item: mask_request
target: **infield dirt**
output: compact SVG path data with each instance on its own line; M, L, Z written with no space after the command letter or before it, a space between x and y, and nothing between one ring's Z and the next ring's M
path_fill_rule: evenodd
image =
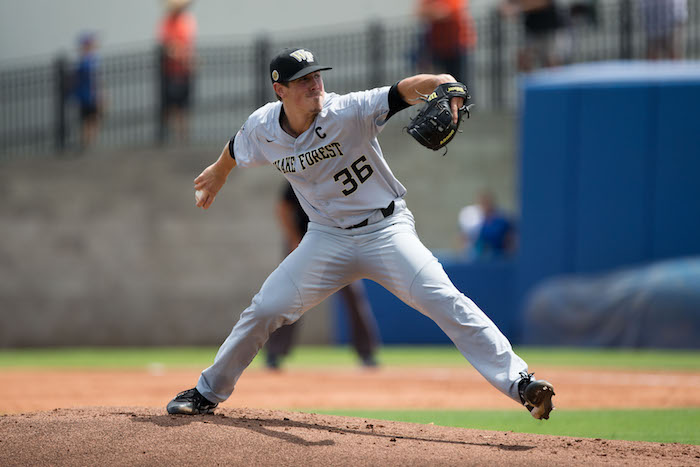
M4 392L0 420L0 465L403 465L699 465L700 446L561 437L475 430L283 411L279 408L474 408L523 409L488 385L472 368L386 368L370 371L355 369L296 369L279 372L250 369L243 375L232 397L211 416L168 416L163 407L176 392L194 386L200 369L177 371L153 367L149 371L63 370L23 370L3 369L0 380ZM554 385L558 393L554 400L559 409L615 407L700 407L700 376L696 373L593 371L553 369L538 369Z

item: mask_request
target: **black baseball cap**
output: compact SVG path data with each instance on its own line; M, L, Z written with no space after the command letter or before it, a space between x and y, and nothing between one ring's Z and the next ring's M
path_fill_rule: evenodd
M273 83L278 82L285 83L302 77L314 72L322 70L329 70L333 68L318 64L313 53L307 49L303 48L288 48L279 53L276 57L273 58L270 64L270 76Z

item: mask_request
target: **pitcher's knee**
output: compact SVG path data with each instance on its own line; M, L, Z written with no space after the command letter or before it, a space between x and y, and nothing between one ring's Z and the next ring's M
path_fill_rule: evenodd
M419 308L427 311L431 311L435 312L440 311L452 311L460 307L458 305L463 296L457 289L431 289L427 290L416 291L413 298Z
M245 311L250 314L249 319L262 323L272 331L286 324L290 324L296 321L300 315L298 307L290 306L288 301L283 300L278 297L262 297L258 295L254 299L252 305Z
M437 261L423 268L411 287L411 295L415 308L433 319L440 319L441 316L456 320L460 322L468 321L468 317L478 308L452 284Z

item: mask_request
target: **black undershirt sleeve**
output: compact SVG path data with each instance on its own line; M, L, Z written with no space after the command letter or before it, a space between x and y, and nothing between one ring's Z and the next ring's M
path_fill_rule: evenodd
M409 107L410 107L410 104L406 103L401 96L398 90L398 81L390 89L388 94L389 112L387 115L386 120L387 120L395 114L400 111Z
M228 146L230 156L235 160L234 150L234 146L235 134L234 135L230 140Z

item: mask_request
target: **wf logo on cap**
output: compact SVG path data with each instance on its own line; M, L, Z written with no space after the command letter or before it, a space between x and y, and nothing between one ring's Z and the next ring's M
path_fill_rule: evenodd
M299 62L300 62L304 60L310 63L315 61L312 53L304 49L299 49L289 54L291 55L290 56L294 58Z

